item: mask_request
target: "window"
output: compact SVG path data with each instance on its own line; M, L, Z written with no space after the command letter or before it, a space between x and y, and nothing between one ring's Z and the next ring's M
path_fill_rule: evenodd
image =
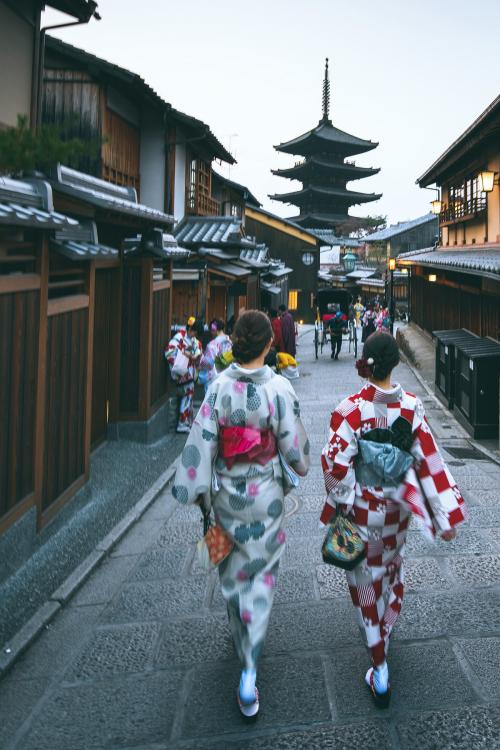
M189 173L188 194L188 207L193 210L196 208L196 197L197 175L197 163L196 159L192 159L190 163Z
M313 264L314 262L314 255L310 252L306 252L302 254L302 260L304 264L304 265L309 266Z
M242 213L241 208L238 204L231 203L231 216L237 218L241 218Z
M298 290L289 290L288 297L288 309L291 310L297 310L298 306Z

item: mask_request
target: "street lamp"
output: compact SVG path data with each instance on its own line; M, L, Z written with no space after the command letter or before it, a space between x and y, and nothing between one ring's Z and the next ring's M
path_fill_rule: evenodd
M390 327L390 331L393 335L394 323L395 306L394 293L394 272L396 269L396 258L389 258L388 263L388 268L390 272L390 300L389 305Z
M342 259L343 266L346 273L349 273L355 270L357 259L356 255L350 250L346 253L345 253Z

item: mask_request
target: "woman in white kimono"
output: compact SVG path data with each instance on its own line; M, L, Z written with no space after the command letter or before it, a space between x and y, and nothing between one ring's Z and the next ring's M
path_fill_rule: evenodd
M224 324L222 320L218 319L213 319L210 324L209 329L212 336L211 340L207 345L199 363L200 379L205 385L205 392L213 380L217 377L216 361L218 357L232 350L232 343L230 338L224 331Z
M172 375L172 379L176 382L180 394L179 415L176 433L189 433L193 419L193 402L195 383L198 376L198 366L202 353L201 343L197 338L198 323L194 317L190 317L185 328L180 329L170 341L164 352L164 356L167 361ZM172 374L178 352L184 354L188 359L188 365L185 373L179 376Z
M238 318L233 335L233 354L237 363L230 366L211 384L189 435L174 482L173 495L182 504L199 502L200 496L211 496L216 522L228 533L234 543L233 551L219 566L221 589L227 604L230 623L236 649L243 668L238 693L238 703L243 714L248 717L257 715L260 700L256 686L256 670L269 622L280 558L284 549L285 533L282 527L284 516L284 497L289 488L285 463L303 477L309 468L309 443L301 421L299 404L291 384L263 364L272 343L273 336L269 318L259 311L247 311Z
M360 375L370 380L359 392L343 400L331 415L329 439L321 455L327 498L320 520L326 524L333 520L336 509L340 509L352 522L364 542L366 557L346 574L350 593L373 664L364 678L377 705L386 708L391 695L387 660L390 635L401 610L404 592L404 560L406 536L412 512L421 519L423 528L431 538L438 534L447 542L455 537L455 527L466 519L466 511L463 499L439 452L425 417L422 401L390 380L392 372L400 360L396 340L387 332L376 332L365 341L362 358L356 364Z

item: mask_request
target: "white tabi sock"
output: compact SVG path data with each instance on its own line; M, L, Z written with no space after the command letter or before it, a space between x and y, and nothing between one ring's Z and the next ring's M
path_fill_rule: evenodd
M389 675L387 662L385 662L374 669L373 678L374 676L374 685L376 692L380 694L387 692L389 685Z
M255 703L256 669L246 669L242 670L239 689L239 693L242 703L247 704Z

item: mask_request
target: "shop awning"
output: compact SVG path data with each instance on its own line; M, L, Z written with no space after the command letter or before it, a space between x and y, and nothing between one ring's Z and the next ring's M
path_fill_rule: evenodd
M235 279L243 278L248 276L252 273L251 269L246 268L233 264L211 264L211 262L208 266L208 270L212 273L219 274L223 276L228 277Z
M263 281L261 283L261 289L271 294L276 295L281 295L282 291L282 288Z

